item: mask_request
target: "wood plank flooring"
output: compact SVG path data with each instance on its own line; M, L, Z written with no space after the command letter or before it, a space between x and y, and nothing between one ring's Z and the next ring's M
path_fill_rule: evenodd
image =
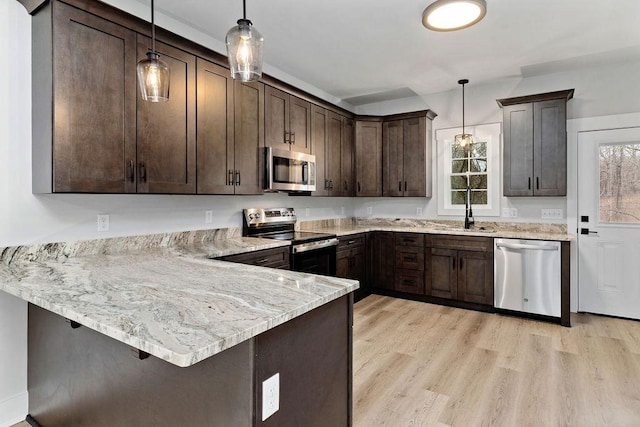
M373 295L355 304L354 315L354 427L399 426L640 426L640 322L583 314L572 314L572 329L541 322Z

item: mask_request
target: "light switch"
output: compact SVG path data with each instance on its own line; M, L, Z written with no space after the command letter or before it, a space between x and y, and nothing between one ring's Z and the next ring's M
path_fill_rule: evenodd
M262 383L262 421L264 421L279 410L279 372L274 375Z

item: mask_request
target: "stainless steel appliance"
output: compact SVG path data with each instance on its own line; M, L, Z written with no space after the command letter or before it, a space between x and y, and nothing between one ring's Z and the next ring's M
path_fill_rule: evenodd
M316 190L316 160L314 155L289 151L270 147L265 147L265 189L272 191L293 191L310 192Z
M494 302L496 308L556 317L561 317L561 261L560 242L550 241L507 239L494 239Z
M309 232L295 231L295 225L297 218L294 208L280 208L258 209L244 209L244 215L243 236L287 240L291 242L290 263L292 270L317 274L336 276L336 248L338 241L335 234Z

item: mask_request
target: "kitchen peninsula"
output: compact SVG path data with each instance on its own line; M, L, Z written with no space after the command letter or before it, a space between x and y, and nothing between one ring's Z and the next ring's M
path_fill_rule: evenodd
M75 425L304 425L320 420L327 425L349 425L351 415L352 292L359 286L355 281L229 263L208 259L238 252L271 248L288 243L234 237L215 241L212 230L0 249L0 289L29 302L29 389L31 417L42 426ZM279 400L263 394L263 381L275 377L279 385ZM280 407L273 415L264 414L263 401Z

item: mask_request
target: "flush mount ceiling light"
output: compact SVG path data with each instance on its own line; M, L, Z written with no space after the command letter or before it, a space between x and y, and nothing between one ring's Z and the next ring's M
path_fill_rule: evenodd
M263 45L264 40L262 35L253 26L252 22L246 18L246 0L243 0L243 18L237 21L237 25L231 28L226 35L225 40L231 74L233 78L245 82L252 81L256 81L261 77L262 71Z
M453 31L463 29L473 25L481 20L486 15L486 4L485 0L437 0L431 4L424 10L422 18L423 25L427 28L436 31Z
M464 86L465 84L469 83L469 79L462 79L458 81L458 84L462 85L462 134L455 135L455 144L456 144L468 150L473 142L473 138L471 134L465 133L465 109Z
M165 102L169 100L170 70L166 63L160 59L155 47L154 0L151 0L151 15L152 37L152 47L147 54L147 58L139 61L137 65L137 74L142 97L143 100L153 102Z

